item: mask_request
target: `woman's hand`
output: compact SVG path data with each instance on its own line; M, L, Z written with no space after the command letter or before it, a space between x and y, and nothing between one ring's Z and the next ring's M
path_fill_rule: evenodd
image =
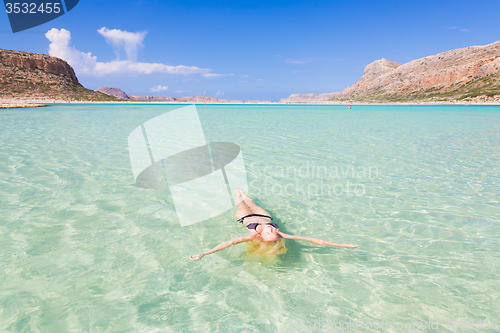
M248 236L235 238L231 240L220 244L211 250L205 253L196 255L190 256L190 259L194 261L197 260L201 259L203 256L208 255L226 248L230 246L238 244L243 242L247 242L252 240L257 236L255 235L246 235Z
M198 254L196 255L190 256L190 259L194 261L199 260L205 255L201 254Z
M278 231L278 234L283 238L287 239L302 240L306 240L314 244L321 245L327 245L336 247L351 248L355 248L359 247L359 245L351 244L336 244L325 240L313 238L298 236L285 234L281 232Z

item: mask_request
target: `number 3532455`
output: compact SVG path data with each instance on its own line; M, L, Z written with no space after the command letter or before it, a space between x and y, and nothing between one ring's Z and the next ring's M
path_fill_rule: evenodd
M50 14L52 13L57 14L61 12L61 4L57 2L55 3L43 3L39 4L33 3L5 3L7 14L36 14L45 13Z

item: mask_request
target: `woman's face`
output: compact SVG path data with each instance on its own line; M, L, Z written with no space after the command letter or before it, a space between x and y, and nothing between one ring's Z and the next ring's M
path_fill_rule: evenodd
M278 234L277 229L270 225L267 225L261 232L261 236L264 241L272 242L278 240Z

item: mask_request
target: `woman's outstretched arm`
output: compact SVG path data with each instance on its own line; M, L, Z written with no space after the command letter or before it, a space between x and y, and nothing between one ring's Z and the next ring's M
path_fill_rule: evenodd
M282 237L286 239L302 240L306 240L312 243L319 245L327 245L336 247L351 248L355 248L359 246L360 245L348 244L338 244L332 243L328 241L315 238L304 237L285 234L281 232L278 231L278 234Z
M191 256L190 257L191 260L198 260L202 258L203 256L217 252L233 245L235 245L243 242L247 242L252 240L257 236L255 235L248 235L244 237L238 237L220 244L211 250L205 253L195 255Z

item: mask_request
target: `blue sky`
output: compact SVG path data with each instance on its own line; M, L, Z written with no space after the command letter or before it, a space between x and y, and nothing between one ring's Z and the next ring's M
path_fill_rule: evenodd
M0 48L55 55L65 58L74 67L80 82L87 88L96 89L101 86L117 87L133 95L191 96L215 96L228 99L256 99L277 101L294 93L323 93L341 91L359 79L366 65L378 59L385 58L402 64L415 59L453 49L475 45L484 45L500 40L500 0L388 1L292 1L146 1L109 0L105 1L81 0L73 10L59 18L24 32L12 34L6 13L0 14Z

